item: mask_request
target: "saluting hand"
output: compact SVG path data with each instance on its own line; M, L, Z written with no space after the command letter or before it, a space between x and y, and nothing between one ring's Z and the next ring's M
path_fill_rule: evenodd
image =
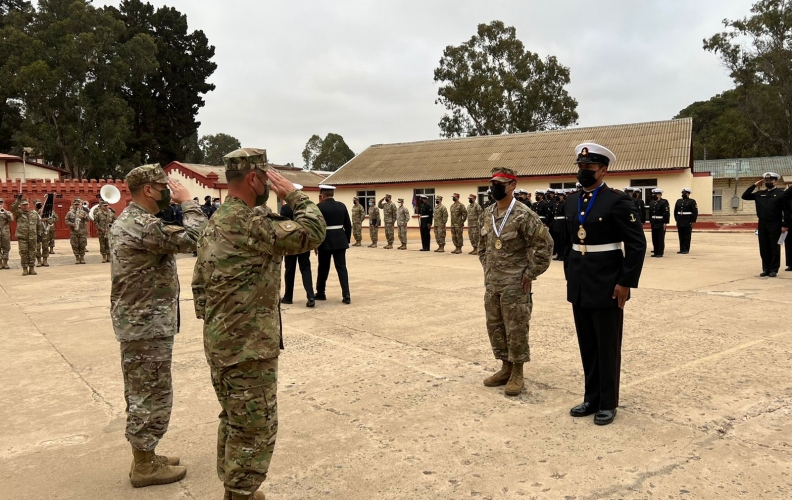
M620 285L616 285L613 294L612 298L617 299L619 308L623 309L627 301L629 293L629 287L624 287Z
M286 179L275 169L269 169L266 173L267 178L270 180L272 189L281 199L285 199L287 195L296 189L293 183Z
M754 185L759 188L764 181L764 179L762 179L758 180Z
M181 184L178 180L168 179L168 186L171 192L171 199L178 204L180 204L184 202L192 199L189 192L187 188Z

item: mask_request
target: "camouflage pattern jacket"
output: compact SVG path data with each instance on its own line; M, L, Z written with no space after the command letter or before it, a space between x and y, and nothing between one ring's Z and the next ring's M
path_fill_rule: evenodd
M76 210L72 207L67 213L65 221L67 226L71 229L71 233L81 236L87 236L88 213L81 208Z
M361 224L365 218L365 212L363 206L359 204L355 205L353 204L351 211L351 220L353 224Z
M12 212L17 224L15 234L17 240L23 240L28 241L42 238L43 233L43 224L39 215L35 210L23 211L19 209L20 200L16 200L12 205Z
M433 225L437 227L438 226L444 226L447 224L449 216L448 211L446 207L441 203L436 205L434 212Z
M486 285L504 286L520 284L523 277L530 280L534 280L548 269L553 251L553 240L548 230L536 214L520 202L515 202L511 213L499 237L496 236L493 227L493 215L497 209L497 203L485 209L478 248L479 259L484 269ZM505 210L495 218L495 223L500 228ZM497 240L501 241L500 250L496 244Z
M402 206L397 209L397 215L396 219L398 225L407 225L411 219L411 215L409 211L406 207Z
M168 225L140 205L134 202L127 206L110 229L111 276L111 316L117 341L126 341L173 336L177 332L179 285L175 254L195 251L198 238L207 221L197 202L191 200L181 204L184 216L183 226Z
M12 212L7 210L2 210L0 213L0 234L3 234L10 238L10 223L14 221L14 217Z
M115 214L109 210L104 211L100 208L95 211L94 216L94 223L97 229L97 232L101 235L105 234L109 229L111 225L115 220Z
M385 202L384 200L379 202L378 207L379 209L383 210L383 217L385 225L390 225L391 227L396 220L397 216L397 209L396 205L392 202Z
M481 217L484 211L480 204L476 202L472 203L474 204L469 204L467 208L467 215L468 225L471 227L479 227Z
M56 230L56 225L59 220L59 216L53 211L49 218L43 218L42 220L46 233L50 235L54 235Z
M379 209L375 206L372 205L369 209L369 214L370 226L379 226L381 222Z
M294 221L276 214L258 215L239 198L229 196L208 223L198 242L198 259L195 266L192 283L196 316L204 321L204 349L209 364L214 367L228 367L244 361L274 358L279 355L280 335L279 298L281 279L281 263L283 255L295 255L317 248L325 238L326 223L317 206L301 191L293 191L286 196L285 201L293 210Z
M463 227L465 222L467 218L467 211L464 205L461 202L457 201L452 204L450 212L451 227Z

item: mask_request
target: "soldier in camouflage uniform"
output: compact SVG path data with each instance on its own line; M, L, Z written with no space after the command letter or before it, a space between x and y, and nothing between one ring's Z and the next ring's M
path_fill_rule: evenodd
M0 199L0 269L9 269L8 262L10 254L10 245L11 241L10 228L10 223L14 221L14 217L11 211L5 209L5 205L4 200Z
M41 227L39 231L39 236L37 241L35 257L36 257L36 262L38 267L49 267L48 263L45 265L49 255L49 245L47 240L47 228L43 216L43 205L40 199L34 200L35 211L39 214L39 218L41 222Z
M228 195L219 210L213 215L200 239L192 285L197 318L204 320L204 344L213 385L222 408L218 433L217 454L217 472L225 487L225 500L264 500L264 493L257 490L266 478L275 445L278 425L277 410L277 381L279 348L281 344L279 301L282 259L284 255L297 255L317 248L325 238L326 223L318 207L275 170L267 167L265 150L249 148L235 151L225 156ZM273 190L293 210L293 220L276 214L258 215L251 208L264 202L268 195L267 178L271 181Z
M23 276L32 275L37 275L35 268L36 262L35 257L38 240L41 239L43 226L39 214L34 210L30 210L28 199L22 199L21 193L18 198L12 205L12 211L17 223L15 234L17 239L23 272Z
M445 244L447 231L446 226L449 216L447 208L442 203L443 197L438 195L435 200L436 206L434 210L434 214L433 223L435 232L435 236L438 247L434 252L444 252L444 248Z
M478 243L480 235L480 220L483 213L483 209L477 201L476 195L470 194L468 198L469 202L467 209L467 217L469 230L468 233L470 242L474 249L468 254L473 255L478 255Z
M384 198L378 203L378 208L383 211L383 215L387 244L383 249L392 249L394 240L394 223L396 222L397 214L397 207L391 200L391 194L386 194Z
M450 210L450 215L452 239L455 249L451 254L461 254L462 252L464 228L464 224L467 218L467 211L463 204L459 201L460 197L459 193L454 193L452 199L454 200Z
M94 224L96 228L100 245L100 252L103 258L102 263L110 262L109 235L109 231L110 227L115 220L115 214L109 210L107 201L102 201L99 208L95 210L94 217Z
M529 325L532 309L531 289L533 281L548 269L553 251L553 241L547 229L535 213L511 196L516 184L516 174L512 169L495 167L492 171L491 187L496 203L485 210L478 248L478 255L484 269L486 290L485 295L485 308L488 333L495 358L502 361L502 367L498 372L484 380L484 386L492 387L505 385L504 391L507 396L518 396L524 387L523 364L530 360L529 341Z
M42 254L43 258L42 267L49 267L48 261L48 257L52 252L54 246L55 232L55 225L58 220L58 217L54 210L53 210L48 218L44 218L42 214L43 231L42 235Z
M65 222L71 231L70 241L72 249L76 259L76 264L85 264L84 257L86 251L87 241L87 234L88 212L81 206L81 200L78 198L73 201L72 206L66 216Z
M369 248L376 248L378 240L378 229L380 222L380 215L379 210L374 204L373 200L369 200L369 218L370 234L370 238L372 242L369 246Z
M179 323L179 285L175 254L195 251L198 237L207 222L205 216L186 188L176 181L169 180L160 165L146 165L132 170L125 179L133 199L110 228L111 280L111 314L115 335L120 344L121 359L127 415L125 436L132 447L133 457L130 478L133 487L172 483L186 476L186 468L178 466L179 458L156 455L155 449L168 427L173 399L171 372L172 347ZM169 206L171 198L182 206L184 214L183 226L167 225L153 214Z
M49 218L45 220L45 226L47 230L47 238L49 245L49 253L54 255L54 249L56 237L56 225L59 220L59 216L55 211L54 208Z
M358 198L353 198L353 206L351 210L351 219L353 226L353 235L356 242L352 246L362 246L362 224L365 218L365 211L363 207L359 202Z
M398 199L398 206L396 218L397 222L399 239L401 243L399 250L407 250L407 234L408 224L411 218L411 215L409 211L404 205L404 199Z

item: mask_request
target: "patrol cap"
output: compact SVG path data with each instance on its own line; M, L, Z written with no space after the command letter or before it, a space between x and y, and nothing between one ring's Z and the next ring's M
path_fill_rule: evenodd
M36 204L40 204L42 203L40 199L36 199L34 203Z
M257 168L263 171L269 170L266 149L256 148L241 148L226 154L223 158L226 170L232 170L241 171L250 170Z
M474 194L470 194L469 193L468 198L476 198L478 197ZM1 198L0 201L2 201Z
M664 191L662 189L656 188L652 190L653 195L654 194L662 194Z
M763 175L764 179L768 179L772 178L776 180L778 180L782 177L779 174L770 172L768 172Z
M460 197L460 194L458 193L453 193L452 196L459 197Z
M301 190L303 189L303 185L297 183L293 183L294 186L296 190Z
M614 153L604 146L594 143L582 143L577 146L575 150L577 157L576 164L601 164L607 166L616 162L616 157Z
M385 198L390 199L391 197L391 195L390 194L386 194L385 197Z
M397 201L401 203L405 202L403 201L405 200L401 198L400 197Z
M436 201L442 201L443 199L444 198L440 195L438 195L435 197Z
M27 199L22 199L19 204L22 205L29 205L29 200Z
M110 204L106 201L102 200L100 203L101 206L107 206Z
M509 168L503 167L496 167L491 170L492 177L490 181L494 181L506 183L517 180L516 173L515 171Z
M148 184L154 183L161 184L167 184L168 178L164 171L159 164L151 164L138 167L128 173L125 180L129 188L132 189Z
M689 188L685 187L681 189L682 193L684 193L686 192L690 194L693 191Z
M81 198L75 198L72 203L74 206L75 204L77 205L81 204L82 201Z

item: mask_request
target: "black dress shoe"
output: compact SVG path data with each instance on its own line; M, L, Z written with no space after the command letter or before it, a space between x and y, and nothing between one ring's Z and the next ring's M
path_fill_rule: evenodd
M654 257L658 258L662 258L665 256L663 255L654 255Z
M594 423L598 425L607 425L613 422L615 418L616 414L616 409L611 410L602 410L597 412L594 419Z
M293 303L292 299L281 298L281 304L293 304Z
M327 300L326 296L324 292L320 293L317 293L314 298L316 300Z
M346 304L351 304L351 298L349 297L344 297L342 300L343 303Z
M583 402L583 403L574 407L570 411L570 415L574 417L585 417L593 414L597 412L596 407L592 403L588 402Z
M767 272L763 272L758 276L762 277L766 277L770 274Z
M785 270L786 271L792 271L792 266L788 266Z
M772 278L777 277L777 273L775 272L771 272L767 275Z
M677 254L683 254L686 252L682 251L678 251Z
M683 251L685 252L681 252L686 255L689 254L689 251Z
M307 304L306 302L306 307L313 308L315 305L315 300L313 299L308 299Z

